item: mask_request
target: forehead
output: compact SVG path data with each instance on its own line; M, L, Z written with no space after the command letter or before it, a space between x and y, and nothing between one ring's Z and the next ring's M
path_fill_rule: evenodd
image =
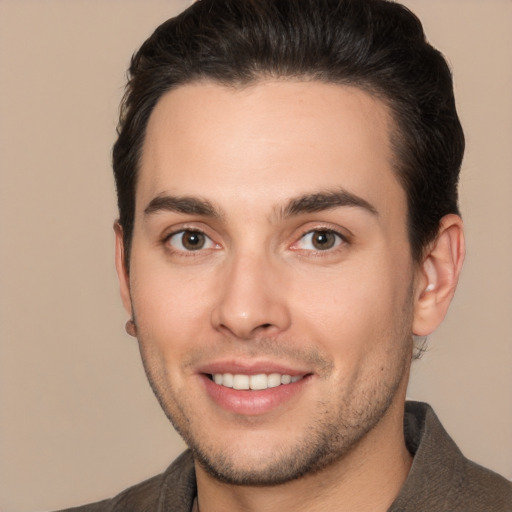
M141 161L137 192L138 211L153 197L163 194L208 196L219 202L242 198L251 204L278 203L296 195L326 188L342 187L372 202L404 201L403 192L395 176L390 140L392 122L386 105L358 88L312 81L306 82L280 80L259 82L246 87L231 87L209 82L187 84L165 94L156 105L148 123Z

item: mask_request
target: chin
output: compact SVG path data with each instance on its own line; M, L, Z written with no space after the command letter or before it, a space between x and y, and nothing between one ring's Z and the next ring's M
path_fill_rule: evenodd
M386 401L383 408L363 421L349 422L339 418L335 422L316 421L302 429L303 434L294 440L290 439L291 433L286 431L277 439L271 441L271 434L261 432L250 440L244 437L245 433L233 434L224 439L207 440L206 434L190 436L191 432L180 432L179 425L175 425L190 448L195 460L206 473L218 481L232 485L261 487L280 485L310 475L317 473L343 459L350 451L354 449L365 435L375 427L388 409L390 404Z

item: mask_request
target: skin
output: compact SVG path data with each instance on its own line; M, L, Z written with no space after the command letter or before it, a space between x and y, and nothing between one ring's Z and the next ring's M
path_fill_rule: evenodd
M129 273L124 265L121 228L117 226L117 265L125 307L135 320L141 353L148 378L166 414L195 453L200 510L386 510L398 493L411 465L402 430L404 404L412 351L412 334L428 334L441 322L454 291L464 252L460 219L451 215L442 220L439 236L420 263L412 261L406 226L406 197L394 173L390 139L392 121L385 105L357 88L314 82L281 81L262 81L244 88L230 88L209 82L184 85L163 96L150 117L144 144L136 195L136 211ZM250 374L267 369L307 376L284 397L271 390L249 396L250 390L230 394L205 376L226 367ZM211 392L219 389L219 400Z

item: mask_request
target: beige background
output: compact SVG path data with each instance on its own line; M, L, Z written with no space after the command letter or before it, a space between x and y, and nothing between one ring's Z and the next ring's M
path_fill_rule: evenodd
M139 0L0 0L0 390L0 510L14 512L45 510L101 499L164 469L182 447L152 395L143 375L135 342L124 333L125 314L121 308L114 271L112 222L116 213L109 159L117 109L129 56L157 24L187 5L189 1ZM442 49L454 68L459 107L469 146L463 170L461 202L467 229L468 256L460 287L447 322L430 340L430 350L414 368L409 396L432 402L446 427L468 456L512 478L512 95L512 2L508 0L409 0L405 3L421 16L431 41Z

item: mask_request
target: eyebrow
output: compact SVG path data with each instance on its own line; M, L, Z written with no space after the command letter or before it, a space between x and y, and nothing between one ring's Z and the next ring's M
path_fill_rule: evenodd
M356 207L367 211L373 215L379 216L377 209L366 200L344 189L307 194L291 199L280 211L280 216L285 218L342 207ZM180 196L160 195L152 199L144 211L145 216L165 211L214 218L222 218L221 212L209 200L191 196Z
M374 206L364 199L344 189L308 194L290 200L288 204L281 210L281 214L284 218L303 214L323 211L340 207L356 207L367 211L375 216L379 215L378 211Z
M206 216L204 217L221 218L221 213L208 200L200 198L187 196L177 196L161 195L152 199L144 211L144 215L148 215L165 211L170 212L175 212L184 214Z

